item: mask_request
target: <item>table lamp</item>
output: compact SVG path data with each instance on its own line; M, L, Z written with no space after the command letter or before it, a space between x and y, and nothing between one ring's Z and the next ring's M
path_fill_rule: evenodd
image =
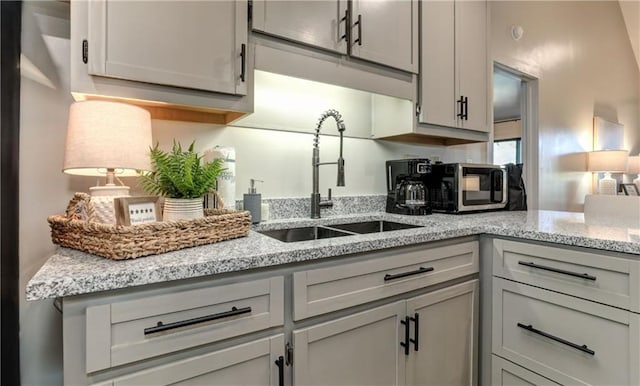
M138 176L137 171L151 171L149 151L152 142L150 113L144 109L131 105L113 102L91 100L75 103L70 106L63 173L86 176L106 176L106 185L90 187L91 199L95 209L97 221L105 223L115 223L113 200L116 197L129 196L129 186L117 186L114 181L120 176Z
M611 177L611 173L621 173L626 171L627 166L628 152L625 150L599 150L595 151L589 152L587 157L588 171L593 172L604 172L605 174L603 178L598 181L598 193L608 195L617 195L617 181Z
M636 177L633 181L639 192L640 190L640 155L636 156L633 156L628 158L627 174L636 175Z

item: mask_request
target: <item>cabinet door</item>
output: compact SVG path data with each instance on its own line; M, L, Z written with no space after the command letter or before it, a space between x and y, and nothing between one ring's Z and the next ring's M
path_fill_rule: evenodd
M458 107L456 103L456 95L454 87L455 62L454 57L455 44L454 27L454 0L441 1L427 0L422 2L421 13L421 59L420 73L421 107L420 122L437 125L451 127L457 126L457 117Z
M405 312L405 302L401 301L293 332L294 344L294 385L401 385L405 384L404 373L405 369L404 354L400 355L400 331L404 334L404 327L400 328Z
M487 121L487 79L488 75L487 68L487 6L486 1L463 1L455 1L456 58L457 77L456 81L457 97L467 98L466 111L467 119L459 120L461 128L482 131L489 131Z
M242 95L246 94L246 88L247 8L247 1L162 1L158 2L134 1L95 0L89 4L89 74L201 90Z
M348 20L344 19L347 9L347 0L337 0L331 1L319 0L276 1L268 0L255 0L253 4L253 20L252 29L277 36L344 54L347 54L346 32Z
M407 300L407 311L409 316L413 316L410 331L415 343L411 345L411 351L407 359L407 385L476 385L478 298L478 280L474 280L436 291Z
M351 16L351 55L363 59L407 71L417 73L418 69L418 0L405 1L383 0L353 0Z
M178 361L122 377L101 385L125 386L142 385L264 385L279 385L279 369L276 363L279 357L284 356L284 335L275 336L236 346L226 349Z

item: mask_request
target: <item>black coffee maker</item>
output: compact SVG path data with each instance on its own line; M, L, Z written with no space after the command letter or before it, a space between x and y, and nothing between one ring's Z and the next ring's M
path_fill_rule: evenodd
M391 160L386 161L387 193L386 212L391 213L407 215L426 215L431 214L431 207L428 197L427 179L431 173L431 164L430 159L413 159Z

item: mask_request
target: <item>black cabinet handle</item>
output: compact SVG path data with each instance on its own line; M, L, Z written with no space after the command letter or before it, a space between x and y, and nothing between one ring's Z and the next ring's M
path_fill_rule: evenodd
M362 46L362 21L361 14L359 14L358 17L357 22L353 23L358 26L358 38L353 42L354 44L357 42L359 46Z
M468 97L465 96L463 102L462 101L463 110L463 114L462 119L467 120L468 120Z
M410 347L410 342L409 329L410 317L406 315L404 319L399 322L404 325L405 329L404 334L404 342L400 342L400 346L404 347L404 352L407 357L409 355Z
M388 281L397 279L405 277L433 271L434 269L433 267L423 268L425 267L421 267L415 271L411 271L397 274L386 274L384 277L384 281Z
M160 320L157 324L157 326L146 328L143 330L145 335L161 332L169 330L193 325L206 322L238 315L248 313L252 311L251 307L247 307L241 308L232 307L231 311L227 311L211 315L176 322L168 324L163 324Z
M538 269L562 274L574 277L582 278L587 280L596 281L597 277L584 273L578 273L547 266L536 264L532 262L519 261L518 264Z
M458 111L458 112L456 115L457 117L462 119L464 114L463 98L464 97L460 96L460 99L456 100Z
M345 39L343 40L348 41L349 21L349 10L347 9L346 8L344 17L340 19L339 23L338 24L338 33L339 41ZM342 35L340 35L339 25L344 21L345 25L345 33Z
M275 363L278 367L278 385L280 386L284 386L284 358L283 356L279 356Z
M82 59L83 63L87 64L88 62L88 42L85 38L82 42Z
M414 351L419 351L419 314L415 312L414 317L409 318L411 319L409 320L414 322L414 338L409 341L414 344Z
M544 332L534 328L532 325L526 325L518 322L517 326L521 328L534 333L545 337L555 341L566 345L583 352L591 355L595 355L595 351L589 349L587 345L580 345L566 340Z
M246 44L242 43L244 44L241 44L241 54L240 52L241 60L241 73L240 78L242 82L245 82L246 66Z

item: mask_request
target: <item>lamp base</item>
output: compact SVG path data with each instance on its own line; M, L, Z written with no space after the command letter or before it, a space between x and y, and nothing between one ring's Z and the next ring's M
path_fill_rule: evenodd
M598 185L598 193L602 195L617 195L617 184L616 180L612 178L610 173L607 172L603 178L599 180Z
M91 202L94 207L96 215L96 221L101 223L114 224L116 223L115 218L114 205L113 200L117 197L126 197L130 196L129 192L130 188L127 186L105 185L107 186L95 186L90 188L91 198Z

